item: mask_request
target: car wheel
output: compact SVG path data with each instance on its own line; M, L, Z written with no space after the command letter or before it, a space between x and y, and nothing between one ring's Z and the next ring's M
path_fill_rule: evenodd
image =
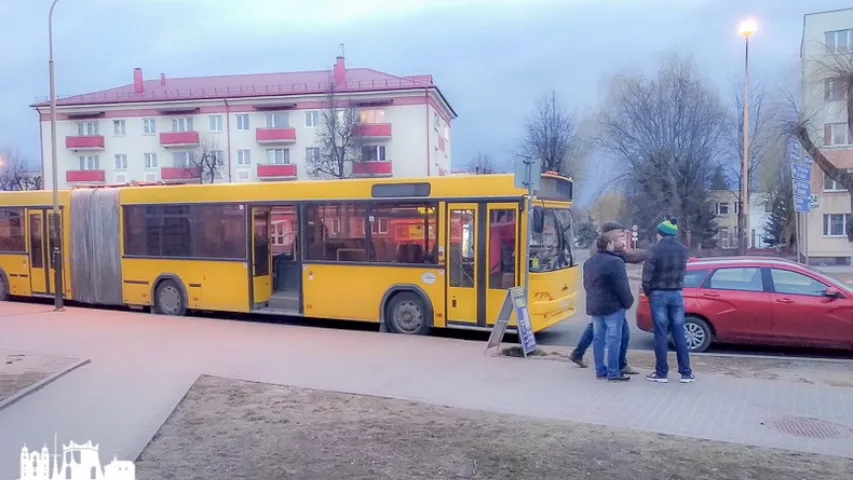
M159 283L156 289L154 307L153 309L155 313L163 315L182 316L186 314L186 300L180 288L177 283L171 280L164 280Z
M428 332L431 324L426 306L420 296L411 292L402 292L393 296L389 302L386 308L385 320L390 331L397 333L413 335L423 335Z
M685 332L686 342L689 352L694 353L699 353L704 352L710 347L713 338L713 334L709 325L706 321L698 317L692 316L688 316L685 320Z

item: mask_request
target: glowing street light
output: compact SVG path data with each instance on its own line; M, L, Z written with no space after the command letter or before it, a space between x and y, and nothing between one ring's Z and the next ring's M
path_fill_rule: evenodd
M741 22L738 29L739 34L743 36L748 37L757 31L758 27L757 23L753 19L748 19Z
M749 52L749 39L758 29L757 23L754 20L748 19L741 22L738 29L740 35L744 36L745 42L745 65L743 111L743 153L741 199L741 203L742 229L741 234L743 243L744 241L742 254L745 256L750 245L751 235L749 224L749 173L748 169L749 165Z

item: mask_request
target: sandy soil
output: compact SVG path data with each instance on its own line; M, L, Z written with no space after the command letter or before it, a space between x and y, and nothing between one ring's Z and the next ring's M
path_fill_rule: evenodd
M691 366L698 377L705 373L729 376L734 378L776 380L789 382L853 388L853 376L850 372L853 362L841 361L825 361L813 359L796 359L782 358L776 359L745 357L730 357L706 355L692 355ZM653 352L631 350L628 354L628 361L634 367L647 373L653 371L655 361ZM569 362L570 348L560 347L542 346L532 358ZM512 346L501 349L503 354L511 356L521 356L520 347ZM671 370L675 370L676 363L675 354L670 352L669 359ZM592 353L590 350L584 358L592 369Z
M23 389L49 376L73 363L76 359L71 358L37 354L0 351L0 401Z
M773 450L567 422L548 421L373 397L352 395L202 376L135 462L138 480L189 479L217 480L248 479L256 480L279 479L318 480L403 479L418 480L469 479L497 480L536 479L620 479L643 480L687 479L799 480L806 478L853 478L853 460Z

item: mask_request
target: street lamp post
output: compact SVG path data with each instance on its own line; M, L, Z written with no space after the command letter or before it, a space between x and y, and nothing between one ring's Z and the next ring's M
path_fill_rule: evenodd
M744 36L745 44L744 81L743 112L743 146L741 200L742 234L742 250L744 256L747 253L750 241L749 216L749 38L757 29L757 25L755 21L751 20L744 20L739 27L739 33Z
M50 111L52 186L53 206L50 225L50 240L52 244L52 261L54 268L55 311L63 311L63 283L62 279L63 273L61 247L61 236L60 232L61 222L58 193L58 172L56 126L56 106L55 71L53 49L52 20L54 9L59 0L53 0L49 11L48 28L49 54Z

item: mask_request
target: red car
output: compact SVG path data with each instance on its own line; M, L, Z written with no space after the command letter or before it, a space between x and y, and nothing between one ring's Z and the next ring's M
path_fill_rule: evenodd
M853 287L800 264L782 259L740 257L726 258L691 259L685 276L684 289L687 343L691 352L704 352L712 343L749 344L825 348L853 350ZM653 329L648 298L640 291L636 321L640 329L649 332Z

